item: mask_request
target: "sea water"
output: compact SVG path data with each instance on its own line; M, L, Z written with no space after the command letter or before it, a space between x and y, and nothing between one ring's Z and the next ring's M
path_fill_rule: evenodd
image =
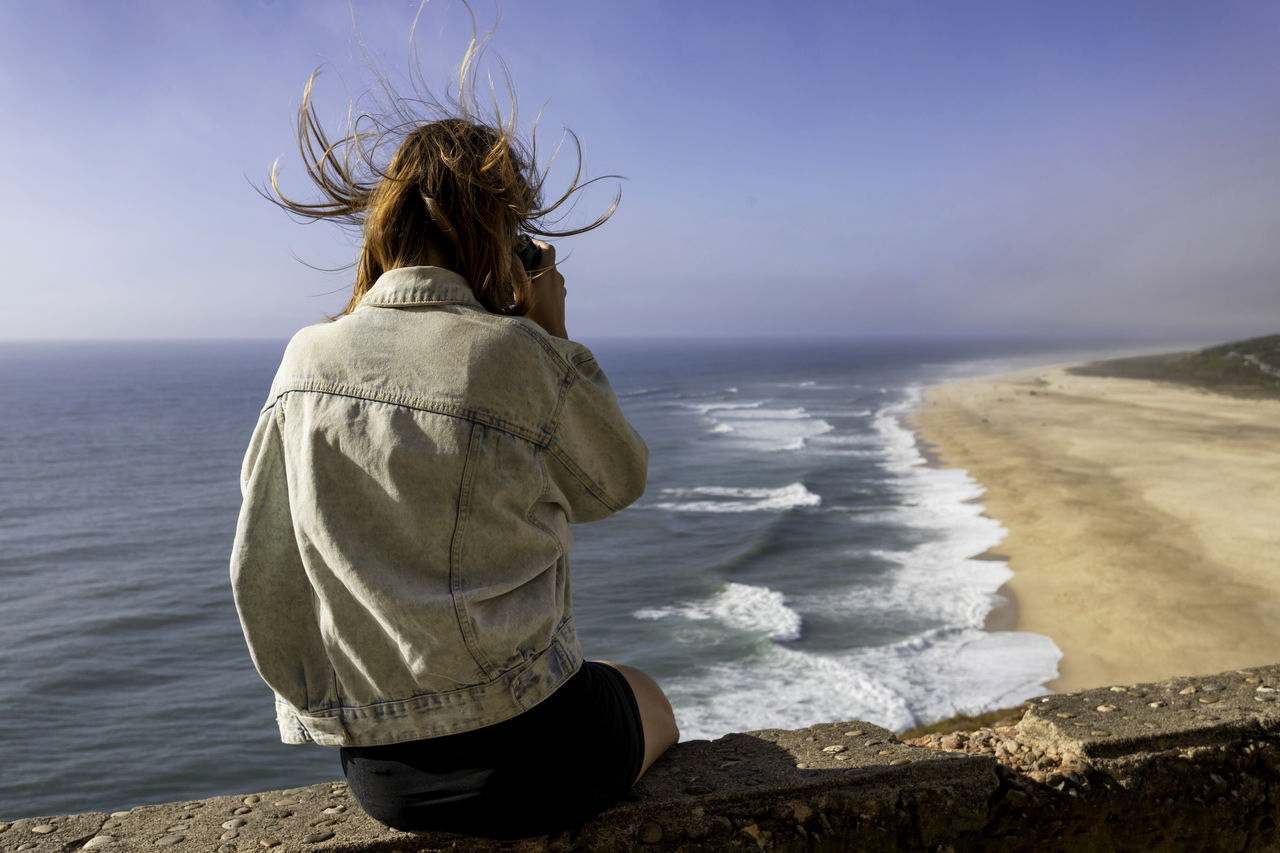
M1003 528L981 513L981 488L962 472L927 467L903 421L930 383L1095 354L1102 350L1006 344L603 341L594 345L628 417L649 443L649 490L635 506L605 521L576 528L571 570L578 629L588 656L636 664L656 677L672 700L684 738L711 738L727 732L857 719L899 729L955 714L1007 706L1044 691L1060 656L1050 638L1027 633L982 631L1010 571L1000 561L972 559L1001 541ZM270 694L248 661L232 602L226 567L238 509L239 462L285 342L0 343L0 716L0 819L97 810L315 783L340 776L335 749L279 744Z

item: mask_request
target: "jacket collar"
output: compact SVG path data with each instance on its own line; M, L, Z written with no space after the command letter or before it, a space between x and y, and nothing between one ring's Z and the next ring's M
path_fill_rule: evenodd
M360 306L389 307L399 307L413 305L428 305L461 304L483 309L471 290L465 278L454 272L440 267L417 266L394 269L382 274L361 300Z

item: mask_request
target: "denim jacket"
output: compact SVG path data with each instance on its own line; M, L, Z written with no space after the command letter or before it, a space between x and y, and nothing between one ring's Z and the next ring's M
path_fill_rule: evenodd
M586 347L550 335L528 319L491 314L479 306L464 278L442 268L413 266L384 273L353 312L333 322L305 328L290 341L245 455L241 478L243 499L230 566L235 602L253 662L274 693L282 741L338 746L387 744L466 731L506 720L541 702L578 669L583 659L572 618L568 556L572 540L569 524L602 519L636 500L645 490L647 447L623 417L609 383Z

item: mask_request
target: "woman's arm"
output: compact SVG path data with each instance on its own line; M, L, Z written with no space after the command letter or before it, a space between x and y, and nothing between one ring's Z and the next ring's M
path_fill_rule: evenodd
M587 348L568 341L565 326L566 290L563 277L555 267L555 247L541 241L534 242L542 251L542 266L532 277L533 306L525 316L556 338L566 339L555 346L573 367L574 377L559 408L545 463L551 481L558 489L570 523L601 519L635 501L644 492L647 476L647 446L623 416L607 378ZM517 258L513 275L527 274Z
M551 335L562 338L568 337L565 327L565 306L566 290L563 277L555 266L555 247L542 241L533 241L541 250L542 267L532 275L531 281L534 303L526 316L538 324ZM528 276L517 257L513 264L513 275Z

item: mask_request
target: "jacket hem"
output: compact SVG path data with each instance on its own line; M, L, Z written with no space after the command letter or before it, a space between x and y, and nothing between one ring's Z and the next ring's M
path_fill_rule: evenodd
M566 622L545 651L489 682L445 693L423 694L406 699L312 711L299 710L276 694L277 721L282 742L292 744L314 743L323 746L377 746L455 734L499 723L525 712L550 696L582 666L583 656L571 619Z

